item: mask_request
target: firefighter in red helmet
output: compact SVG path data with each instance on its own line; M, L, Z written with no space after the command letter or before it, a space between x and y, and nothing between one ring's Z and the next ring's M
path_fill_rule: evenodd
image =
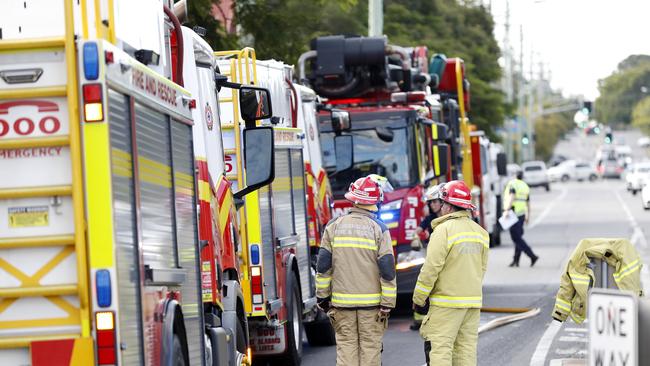
M378 205L383 199L383 192L375 175L357 179L351 186L344 197L355 204L350 212L329 222L325 229L318 255L316 280L318 304L323 309L327 311L336 334L337 352L337 366L379 366L381 362L382 338L387 325L388 316L396 301L395 263L390 234L387 227L376 216Z
M482 282L487 266L489 243L488 233L472 220L471 211L475 209L472 203L470 190L463 181L452 181L445 184L441 189L442 208L440 217L434 220L431 225L433 230L428 246L427 255L414 289L413 300L415 311L425 315L419 332L425 340L425 352L428 365L471 366L477 363L476 355L480 309L482 305Z

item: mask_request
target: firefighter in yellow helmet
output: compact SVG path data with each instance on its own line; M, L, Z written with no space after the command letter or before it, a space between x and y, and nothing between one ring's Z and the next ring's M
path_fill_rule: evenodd
M470 210L474 209L469 188L461 181L450 181L441 190L441 197L443 204L440 217L434 220L431 225L433 230L427 249L427 256L416 283L413 296L414 310L425 315L419 332L425 340L425 354L428 365L474 366L477 362L476 355L480 314L482 303L482 282L487 266L489 243L488 233L473 221Z
M337 366L381 366L382 339L386 328L389 314L396 301L395 263L390 235L388 229L376 216L377 206L383 199L383 194L379 184L374 177L369 176L356 180L344 197L354 203L354 207L345 215L330 221L325 229L318 255L316 280L318 304L323 310L327 311L336 334L337 352Z

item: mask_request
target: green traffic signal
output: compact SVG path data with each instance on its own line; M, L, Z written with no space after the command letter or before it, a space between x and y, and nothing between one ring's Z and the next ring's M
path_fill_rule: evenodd
M522 144L524 145L528 145L529 143L530 142L528 137L527 134L524 134L522 137Z

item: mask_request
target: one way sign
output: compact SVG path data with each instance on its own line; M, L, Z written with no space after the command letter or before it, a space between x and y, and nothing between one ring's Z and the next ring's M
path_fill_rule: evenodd
M591 290L589 297L588 312L589 334L589 366L638 366L638 298L633 294L619 291L596 288Z

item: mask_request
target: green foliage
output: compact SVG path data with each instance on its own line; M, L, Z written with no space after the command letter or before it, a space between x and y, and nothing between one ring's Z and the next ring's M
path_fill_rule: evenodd
M601 95L596 99L595 116L598 121L609 124L618 124L616 123L629 124L632 120L632 111L634 107L639 101L645 97L647 92L650 91L650 56L642 55L632 55L620 63L617 72L600 81L599 91Z
M235 35L227 34L221 24L212 16L210 12L213 1L209 0L192 0L187 2L188 4L188 22L184 25L190 28L194 26L200 26L206 29L206 35L204 38L211 46L215 50L221 50L236 49L238 46L237 38Z
M464 59L468 78L471 85L471 121L487 132L491 137L495 137L494 128L501 125L504 119L505 109L502 93L492 86L499 80L501 72L497 62L500 52L493 34L494 22L488 10L469 1L459 2L455 0L384 0L384 32L388 37L390 43L406 47L421 45L427 46L430 54L443 53L450 57L460 57ZM209 15L211 0L191 0L190 5L190 23L208 28L207 40L215 50L229 49L235 46L254 46L260 59L273 58L295 64L302 53L310 49L310 40L322 35L343 34L367 35L368 0L238 0L236 18L243 31L237 40L223 31Z
M632 125L638 128L646 134L650 135L650 97L645 97L636 105L633 111L632 116Z
M553 153L554 148L558 141L568 132L576 126L572 120L572 112L567 112L565 113L557 113L548 115L536 120L535 127L536 140L535 149L536 158L546 161L550 159Z

